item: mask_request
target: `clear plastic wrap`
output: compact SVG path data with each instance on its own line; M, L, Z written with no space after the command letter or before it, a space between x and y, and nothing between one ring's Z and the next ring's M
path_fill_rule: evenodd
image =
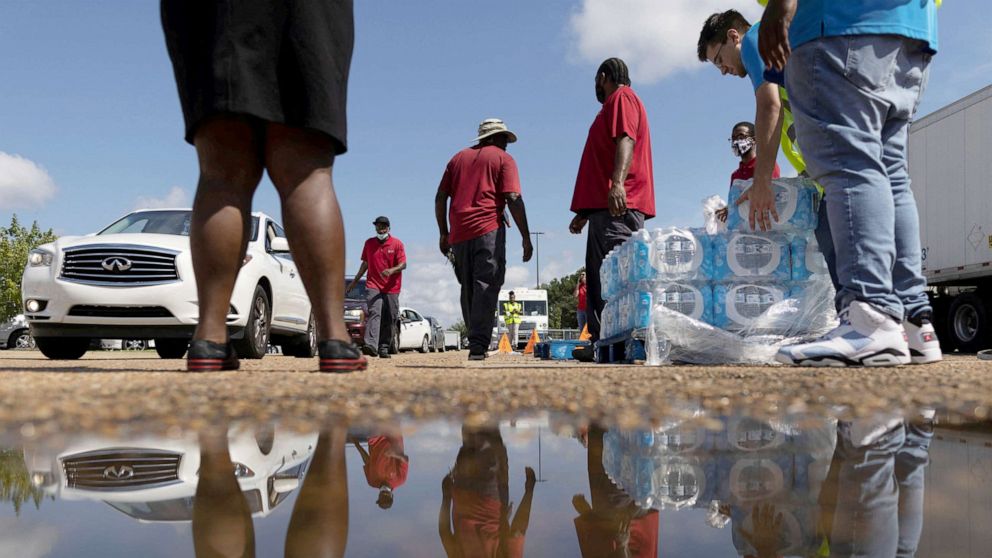
M782 178L773 180L772 185L775 195L776 210L779 218L772 225L772 231L811 231L816 229L818 220L819 192L814 182L806 178ZM735 180L731 186L728 205L731 209L728 215L727 228L732 231L743 231L750 230L748 217L749 201L736 206L737 201L752 184L751 180Z
M771 305L759 315L750 319L750 323L735 333L724 330L658 304L652 310L652 330L646 335L646 339L653 340L662 350L649 344L646 348L650 363L652 354L666 353L667 361L697 364L772 364L777 351L782 346L818 337L836 326L837 319L833 301L835 293L828 277L818 275L805 282L794 285L788 291L792 296ZM664 363L666 359L660 357L655 360Z
M713 195L703 200L704 229L708 235L715 235L727 230L726 222L719 220L716 215L719 210L728 208L727 202L717 195Z
M657 271L658 278L666 280L685 279L707 279L712 272L712 238L701 228L670 228L657 229L651 233L653 266Z
M713 265L710 280L715 282L748 279L773 279L777 281L789 281L792 277L791 241L786 235L778 233L766 233L758 234L747 232L734 231L721 234L713 237L712 248Z

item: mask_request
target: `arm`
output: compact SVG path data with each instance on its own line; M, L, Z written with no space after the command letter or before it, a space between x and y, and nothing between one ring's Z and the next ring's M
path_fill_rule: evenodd
M382 275L386 277L390 276L394 274L402 271L406 269L408 264L404 261L393 267L383 270Z
M508 193L504 195L507 202L507 206L514 221L522 236L523 258L524 263L530 261L533 251L529 230L525 206L522 197L516 193Z
M789 28L797 8L797 0L770 0L763 14L759 31L759 52L765 63L767 68L773 68L780 71L784 70L786 64L791 53L789 41Z
M755 123L757 158L752 186L737 202L737 206L746 201L750 201L749 223L752 230L770 231L772 224L771 218L777 221L778 217L774 202L774 193L771 186L771 182L777 156L783 118L783 113L777 85L767 81L759 87L755 93L757 108Z
M439 248L442 254L447 257L449 249L448 238L447 208L449 196L444 187L445 182L442 179L442 183L439 187L435 197L435 215L439 232Z
M526 475L525 489L525 493L517 510L512 521L510 529L511 536L516 536L525 534L529 525L534 488L536 484L536 477L533 468L527 467L525 471Z
M451 495L452 479L450 473L442 480L442 503L439 512L438 525L439 535L447 556L452 557L457 556L457 549L451 524L451 505L452 499Z
M611 187L608 196L608 207L611 215L615 217L623 215L626 211L626 193L624 185L631 164L634 144L634 139L627 135L622 135L615 140L616 146L613 174L611 178Z
M365 449L359 444L357 440L352 440L353 444L360 454L364 463L368 464L369 455Z
M363 260L358 271L354 277L351 283L346 287L346 293L351 291L357 284L361 278L367 271L367 262Z

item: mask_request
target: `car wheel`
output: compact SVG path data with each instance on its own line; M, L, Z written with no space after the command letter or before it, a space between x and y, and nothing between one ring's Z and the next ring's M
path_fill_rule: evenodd
M147 343L145 340L135 339L123 339L122 342L122 350L133 351L141 351L147 349Z
M55 360L73 360L78 359L86 353L89 347L90 342L90 338L69 338L47 337L34 338L37 347L47 358Z
M25 329L16 330L8 339L7 348L12 349L28 350L33 349L36 347L34 340L30 334L29 330L25 328Z
M398 330L394 330L393 339L391 344L389 348L389 354L398 354L400 351L400 336Z
M155 339L155 349L160 358L167 359L180 359L184 357L188 348L189 340L185 339L170 339Z
M283 345L283 356L291 356L299 358L313 358L317 353L317 337L314 317L311 314L306 335L297 336L290 342Z
M248 320L242 339L233 340L238 356L247 359L260 359L265 355L268 347L270 322L270 308L268 295L260 285L255 288Z
M427 353L429 350L429 336L425 335L422 342L421 347L417 350L421 353Z

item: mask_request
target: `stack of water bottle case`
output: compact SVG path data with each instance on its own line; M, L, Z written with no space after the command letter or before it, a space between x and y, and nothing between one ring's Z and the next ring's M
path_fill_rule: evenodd
M603 296L607 303L602 316L601 338L607 339L638 333L654 328L654 334L674 340L663 318L673 311L681 315L678 327L693 326L702 334L716 329L747 337L758 335L783 337L810 334L826 325L822 315L833 307L819 303L833 294L822 291L830 287L826 266L813 234L816 227L819 195L814 183L800 177L773 181L779 219L770 232L751 231L747 218L747 202L737 208L736 203L751 181L737 181L731 186L727 231L709 235L703 228L684 228L642 229L607 255L600 272ZM786 308L786 319L767 319L769 312ZM697 339L705 346L707 339Z

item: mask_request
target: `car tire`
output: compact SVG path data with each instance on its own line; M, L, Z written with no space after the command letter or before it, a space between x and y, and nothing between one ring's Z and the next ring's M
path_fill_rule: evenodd
M180 359L184 357L188 348L189 340L185 339L173 339L167 338L165 339L155 339L155 349L160 358L165 359Z
M315 321L311 314L308 325L307 334L296 336L282 346L284 356L292 356L298 358L311 358L317 355L317 339Z
M268 295L260 284L255 290L250 307L249 315L242 339L232 340L239 357L249 359L260 359L265 356L268 347L271 309Z
M129 351L142 351L148 348L147 345L147 341L139 339L122 339L121 344L122 350Z
M425 353L429 352L430 347L430 343L429 336L425 334L421 346L417 349L421 353Z
M35 342L28 329L24 328L13 332L8 339L7 346L8 349L30 350L36 348Z
M392 355L399 354L400 350L400 337L399 333L398 328L394 332L391 345L390 345L388 353Z
M47 358L55 360L73 360L78 359L86 353L89 347L90 342L89 338L40 337L35 339L36 346Z
M948 328L955 344L960 351L966 353L973 353L988 348L992 345L992 325L989 321L990 314L984 303L983 299L976 292L968 292L955 297L949 308Z

